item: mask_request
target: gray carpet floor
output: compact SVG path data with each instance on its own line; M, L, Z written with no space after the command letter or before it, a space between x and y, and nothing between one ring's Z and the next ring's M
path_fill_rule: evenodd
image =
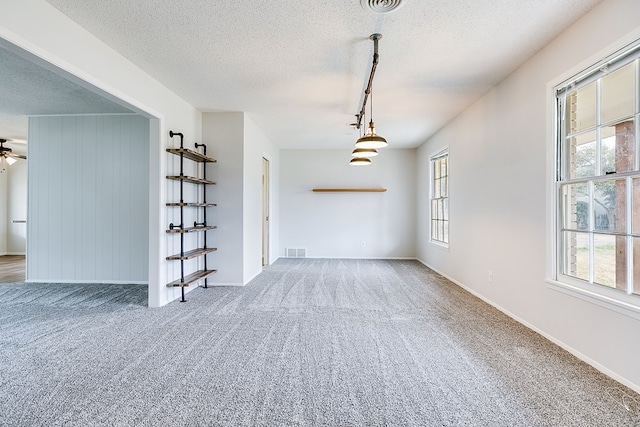
M34 284L0 285L0 426L511 426L640 426L637 395L415 261L280 259L244 288L197 289L187 295L188 303L175 302L159 309L147 309L145 286Z

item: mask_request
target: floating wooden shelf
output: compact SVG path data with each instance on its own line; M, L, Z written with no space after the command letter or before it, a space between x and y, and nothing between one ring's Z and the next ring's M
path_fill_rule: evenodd
M191 259L213 252L217 250L217 248L199 248L184 252L184 255L177 254L166 257L166 260L187 260Z
M175 176L166 176L167 179L198 184L215 184L215 182L211 181L201 178L194 177L183 175L179 175Z
M217 204L211 203L190 203L182 202L184 203L176 202L165 203L167 207L213 207L217 206Z
M181 234L195 232L200 232L215 229L218 227L216 226L197 226L195 227L189 227L182 229L179 227L175 227L171 229L166 230L167 233L176 233Z
M314 188L312 192L385 192L388 190L385 188Z
M184 280L178 279L167 284L166 287L187 287L194 283L198 281L214 274L218 271L216 270L199 270L195 272L188 275L184 277Z
M184 157L197 162L206 163L216 163L217 161L216 159L209 157L194 150L189 149L185 148L167 148L166 151L173 154L178 155L178 157L181 153Z

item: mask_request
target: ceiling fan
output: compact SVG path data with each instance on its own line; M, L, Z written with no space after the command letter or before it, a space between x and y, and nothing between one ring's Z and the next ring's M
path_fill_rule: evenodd
M13 164L16 160L14 159L26 159L27 157L23 155L13 153L11 148L6 147L5 148L3 144L8 140L0 137L0 158L3 158L9 165Z

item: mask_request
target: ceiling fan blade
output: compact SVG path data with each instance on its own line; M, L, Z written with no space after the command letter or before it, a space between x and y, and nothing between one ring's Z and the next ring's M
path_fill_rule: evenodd
M17 158L24 159L26 160L27 158L26 156L18 154L15 154L10 152L5 154L11 157Z

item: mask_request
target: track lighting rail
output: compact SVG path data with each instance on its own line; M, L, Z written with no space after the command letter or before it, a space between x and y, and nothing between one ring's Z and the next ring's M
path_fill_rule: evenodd
M370 74L367 86L364 92L364 96L362 106L360 112L355 116L357 117L356 128L360 129L364 115L365 115L365 110L371 90L376 69L379 61L378 46L378 42L382 37L382 35L378 33L374 33L368 38L374 41L374 51L371 71Z

